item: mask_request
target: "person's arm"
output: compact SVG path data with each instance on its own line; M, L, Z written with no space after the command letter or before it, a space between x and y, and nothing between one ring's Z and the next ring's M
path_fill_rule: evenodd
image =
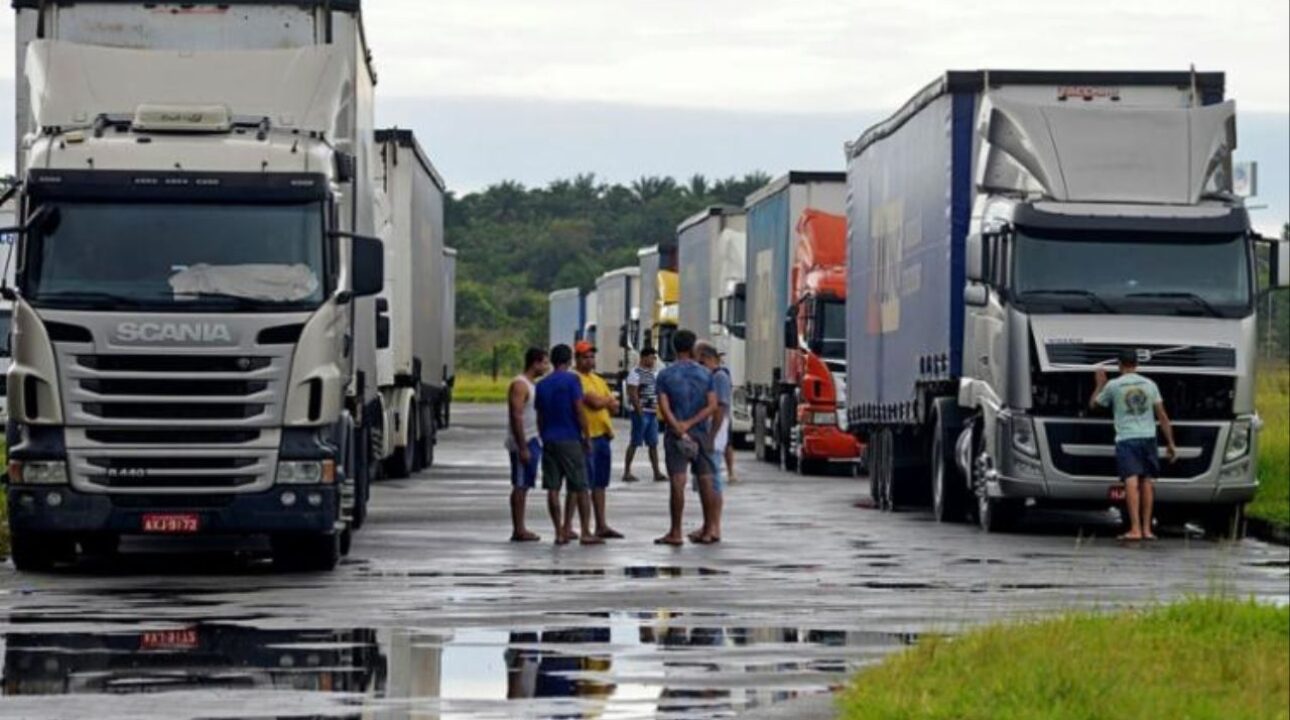
M1104 392L1108 382L1108 376L1104 367L1098 366L1095 371L1095 386L1089 401L1089 409L1096 409L1109 405L1108 398L1104 398Z
M582 404L587 408L593 411L608 409L612 410L613 398L595 393L587 393L583 395Z
M681 423L685 433L695 426L716 414L719 408L716 392L710 387L706 394L706 405L693 417Z
M665 393L658 394L658 408L665 424L677 437L685 435L685 430L682 425L677 419L672 412L668 395Z
M579 428L580 426L581 441L586 451L590 452L590 436L588 420L586 414L583 410L585 403L585 398L579 381L572 400L573 411L578 420Z
M524 406L527 400L528 388L520 380L516 380L511 383L508 394L509 414L509 429L517 451L522 461L527 464L530 460L528 446L524 433L523 424L523 414Z
M1177 457L1177 450L1171 421L1165 408L1163 401L1157 401L1155 404L1155 411L1156 417L1167 444L1166 451L1169 462L1174 462Z
M627 387L629 406L634 414L641 414L643 411L640 399L640 384L630 384L630 380Z

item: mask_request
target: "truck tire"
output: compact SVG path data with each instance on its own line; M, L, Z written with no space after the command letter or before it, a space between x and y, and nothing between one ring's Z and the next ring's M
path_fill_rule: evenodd
M1202 519L1201 523L1207 537L1217 541L1239 541L1245 536L1245 505L1241 503L1216 506L1207 509Z
M333 532L304 535L287 535L275 536L272 540L272 549L274 566L281 570L311 572L333 570L338 563L341 555L342 538L340 532Z
M770 463L778 463L778 455L775 449L768 440L767 426L770 421L768 417L768 406L758 401L754 409L754 447L757 455L762 461Z
M408 426L407 439L403 447L397 448L391 457L387 460L386 469L387 476L394 479L406 479L415 471L416 437L418 423L412 405L406 415Z
M370 467L365 455L370 447L370 442L368 438L371 432L370 427L366 426L359 431L359 435L350 445L350 452L351 456L347 462L346 471L354 473L355 480L355 502L351 520L352 528L357 530L363 527L366 519L371 488Z
M890 429L882 428L873 433L873 441L875 445L873 465L871 469L871 481L877 494L876 501L880 510L893 513L896 509L895 499L893 491L894 475L894 469L892 458L893 433Z
M932 433L931 462L933 515L938 522L956 522L964 519L968 502L967 485L953 456L955 441L962 427L956 401L944 397L937 401Z
M985 441L978 422L972 433L973 480L972 485L975 500L974 515L980 529L986 533L999 533L1006 532L1014 528L1024 512L1024 504L1018 501L1001 498L990 498L984 475L984 468L979 460L985 452Z
M10 540L10 555L16 569L21 572L47 572L60 562L69 562L75 560L75 545L71 539L59 535L12 530Z
M776 429L777 442L780 468L787 472L796 472L798 465L798 459L792 442L793 432L793 426L796 416L794 399L791 395L785 394L780 397Z

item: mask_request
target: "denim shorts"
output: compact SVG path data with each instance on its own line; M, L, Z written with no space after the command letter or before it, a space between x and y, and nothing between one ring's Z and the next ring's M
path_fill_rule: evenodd
M642 413L633 413L631 417L631 446L635 448L646 447L657 447L659 440L659 426L657 414L652 412L644 412Z
M708 456L713 469L713 486L714 490L718 495L723 494L726 482L725 471L724 457L723 453L717 452L713 452ZM693 479L693 490L700 493L700 485L698 477L696 475Z
M531 490L535 487L542 458L542 446L538 438L533 438L528 443L528 449L530 453L530 461L526 464L522 463L518 452L510 452L511 483L514 488L519 489Z
M586 459L588 483L591 490L604 490L609 487L612 469L612 452L611 439L606 436L591 438L591 452Z
M1153 479L1158 478L1160 473L1159 452L1156 438L1142 438L1119 441L1116 444L1116 458L1120 480L1124 481L1133 476Z

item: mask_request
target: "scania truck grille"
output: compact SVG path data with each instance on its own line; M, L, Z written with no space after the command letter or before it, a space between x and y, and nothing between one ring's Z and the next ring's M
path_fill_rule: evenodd
M285 368L285 359L259 356L223 355L76 355L71 373L70 399L74 408L88 418L120 424L183 422L197 427L214 424L246 424L267 420L274 412L275 389L273 383Z

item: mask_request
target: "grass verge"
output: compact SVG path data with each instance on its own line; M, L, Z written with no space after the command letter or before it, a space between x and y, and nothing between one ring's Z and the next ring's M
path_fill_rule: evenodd
M494 381L490 375L459 375L456 379L453 390L453 401L465 403L501 403L506 401L507 393L511 377L505 377Z
M1256 401L1259 413L1264 425L1259 437L1258 471L1260 483L1259 493L1247 509L1249 516L1266 520L1283 528L1290 527L1290 366L1261 367L1258 382Z
M1222 599L1195 599L1164 607L1106 615L1078 613L1048 620L986 627L953 639L934 637L858 675L839 700L842 720L925 718L1001 720L1042 717L1054 720L1173 718L1290 718L1290 609Z

